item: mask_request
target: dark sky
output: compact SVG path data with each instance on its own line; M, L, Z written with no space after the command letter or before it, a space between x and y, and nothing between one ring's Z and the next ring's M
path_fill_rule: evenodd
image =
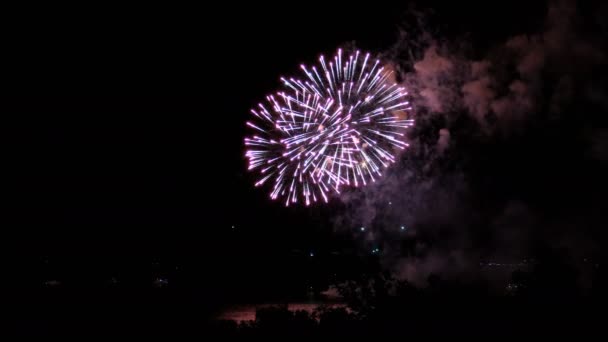
M368 4L332 6L301 3L263 7L230 3L184 7L134 7L40 8L19 13L9 26L10 38L6 45L8 77L1 76L8 89L2 96L10 104L8 134L10 179L9 224L4 227L19 274L42 280L34 265L47 254L70 262L72 269L102 269L110 275L113 267L146 258L202 260L194 266L220 277L232 272L274 272L282 266L276 258L293 249L331 249L341 245L342 238L332 235L335 204L326 207L285 209L280 203L269 202L266 190L252 187L253 176L246 174L243 141L249 109L278 85L278 77L296 72L298 64L315 60L319 53L332 54L337 46L354 41L362 49L381 52L393 47L403 23L412 18L407 0L397 5ZM462 1L448 5L433 1L420 3L419 9L431 9L430 27L441 32L442 39L462 38L474 46L472 55L483 56L491 46L503 43L509 36L541 30L547 6L543 2L511 1L477 3ZM506 155L528 151L526 137L512 145L494 142L480 147L471 142L474 157L497 150ZM502 164L493 168L498 174L520 174L523 166ZM548 196L573 180L550 178L555 186L546 188L540 196ZM591 175L591 185L599 178L597 168L574 171L575 176ZM256 270L248 266L234 267L253 256L263 266ZM214 258L218 255L231 266L223 267ZM523 160L535 160L535 153L524 154ZM550 160L554 162L562 158L554 150ZM459 149L457 155L466 158L467 149ZM550 136L546 139L568 139L568 136ZM576 186L564 186L578 196ZM589 203L601 200L593 196Z
M244 221L253 212L283 215L279 205L269 204L263 191L254 190L244 168L243 148L244 124L251 107L277 86L279 76L296 72L299 63L312 61L321 53L332 53L338 45L354 41L363 49L381 51L393 45L409 4L405 2L398 6L309 6L305 9L278 6L234 8L220 5L216 8L83 8L78 16L54 7L52 17L44 9L23 15L23 21L13 24L12 54L8 94L17 121L26 131L13 139L23 169L18 179L26 179L20 192L29 209L42 210L40 215L28 215L24 219L47 225L96 224L184 224L200 226L212 222ZM530 16L514 23L507 13L516 14L519 6L509 3L500 11L497 5L476 7L475 13L467 6L428 6L440 14L442 24L460 33L469 31L483 40L504 35L507 27L520 31L536 24L534 14L542 16L543 8L532 8ZM503 12L507 26L496 23L488 30L489 19L484 12Z

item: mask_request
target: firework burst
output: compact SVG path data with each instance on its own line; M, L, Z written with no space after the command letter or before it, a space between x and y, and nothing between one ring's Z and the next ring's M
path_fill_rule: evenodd
M406 148L405 130L414 123L409 117L410 107L405 89L391 81L391 73L382 66L379 60L371 61L369 53L362 57L359 51L345 59L340 49L332 60L327 61L322 55L319 60L319 68L300 65L305 76L303 80L292 78L281 78L284 89L266 97L266 103L261 103L252 111L253 119L246 124L254 131L245 141L249 170L259 170L261 176L255 185L259 186L267 182L272 182L271 199L284 198L286 205L300 201L307 205L320 200L327 202L330 193L340 193L341 187L365 185L381 177L382 171L395 161L395 152Z

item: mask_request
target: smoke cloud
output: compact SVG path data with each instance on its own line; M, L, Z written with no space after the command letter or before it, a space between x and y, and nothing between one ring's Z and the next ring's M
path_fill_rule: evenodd
M542 29L538 32L513 36L485 52L473 54L484 58L468 58L469 51L456 44L448 44L424 30L419 41L401 40L388 55L393 69L399 72L398 78L411 94L415 112L416 125L409 133L411 147L379 182L341 196L346 211L336 219L336 226L346 230L363 225L370 228L363 235L362 243L383 246L382 259L399 277L422 283L431 272L455 277L490 260L520 261L530 255L539 243L568 248L573 255L597 252L597 241L589 241L600 224L601 213L608 208L597 199L604 190L599 184L600 175L587 172L608 160L608 151L605 125L608 108L607 86L593 76L606 71L606 38L594 28L602 26L603 17L592 11L594 20L587 20L572 1L556 1L549 4Z

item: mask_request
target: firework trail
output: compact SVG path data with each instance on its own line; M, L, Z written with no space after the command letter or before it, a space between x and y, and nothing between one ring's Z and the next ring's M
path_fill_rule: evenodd
M327 202L331 193L339 193L343 186L362 186L379 178L383 170L395 161L395 150L406 148L405 129L414 123L409 117L410 106L406 98L408 92L390 80L391 72L385 70L379 60L371 61L369 53L362 57L359 51L345 59L339 49L333 60L327 61L322 55L319 60L320 68L300 66L305 75L304 80L293 78L281 78L284 89L266 97L267 102L252 110L253 120L246 124L255 132L245 139L246 155L249 162L249 170L259 170L261 177L254 185L259 186L269 181L274 183L270 195L272 199L284 198L286 205L300 201L307 205L320 200Z

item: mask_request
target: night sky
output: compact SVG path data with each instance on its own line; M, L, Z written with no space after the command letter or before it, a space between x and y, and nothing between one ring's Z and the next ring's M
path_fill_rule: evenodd
M7 121L7 223L3 225L5 263L3 286L36 304L49 280L56 280L76 298L92 298L114 281L134 292L147 291L164 278L189 306L201 305L209 315L225 304L301 297L308 286L326 290L331 273L343 278L374 266L359 257L378 247L387 253L373 262L403 276L424 280L430 271L456 276L469 273L481 261L521 262L543 248L565 248L573 258L601 258L606 235L606 176L608 155L608 96L606 80L606 27L598 13L606 13L600 2L586 2L576 10L577 19L562 32L566 43L585 37L590 43L570 55L543 44L544 68L530 76L518 68L524 57L504 52L513 37L549 32L546 1L454 2L402 1L396 5L367 4L315 5L308 3L259 6L230 3L186 7L176 6L41 8L16 11L6 33L3 105ZM268 198L268 188L254 188L255 174L247 173L243 141L250 109L279 85L279 76L297 74L301 63L312 64L321 53L328 55L352 43L362 50L379 53L397 64L404 81L412 90L419 121L409 135L414 147L391 170L383 183L333 199L328 205L288 208ZM494 95L486 95L484 120L475 115L479 92L473 90L468 100L454 99L440 89L440 109L427 96L430 82L461 91L465 83L455 66L488 59ZM514 78L521 78L530 90L532 105L505 125L499 108L487 103L517 91L510 87ZM431 46L454 67L435 77L425 67L442 69L427 52ZM395 229L403 225L423 242L410 249ZM420 272L402 258L415 249ZM373 238L360 232L360 226L379 227ZM556 85L567 82L565 93ZM551 100L563 93L564 102Z

